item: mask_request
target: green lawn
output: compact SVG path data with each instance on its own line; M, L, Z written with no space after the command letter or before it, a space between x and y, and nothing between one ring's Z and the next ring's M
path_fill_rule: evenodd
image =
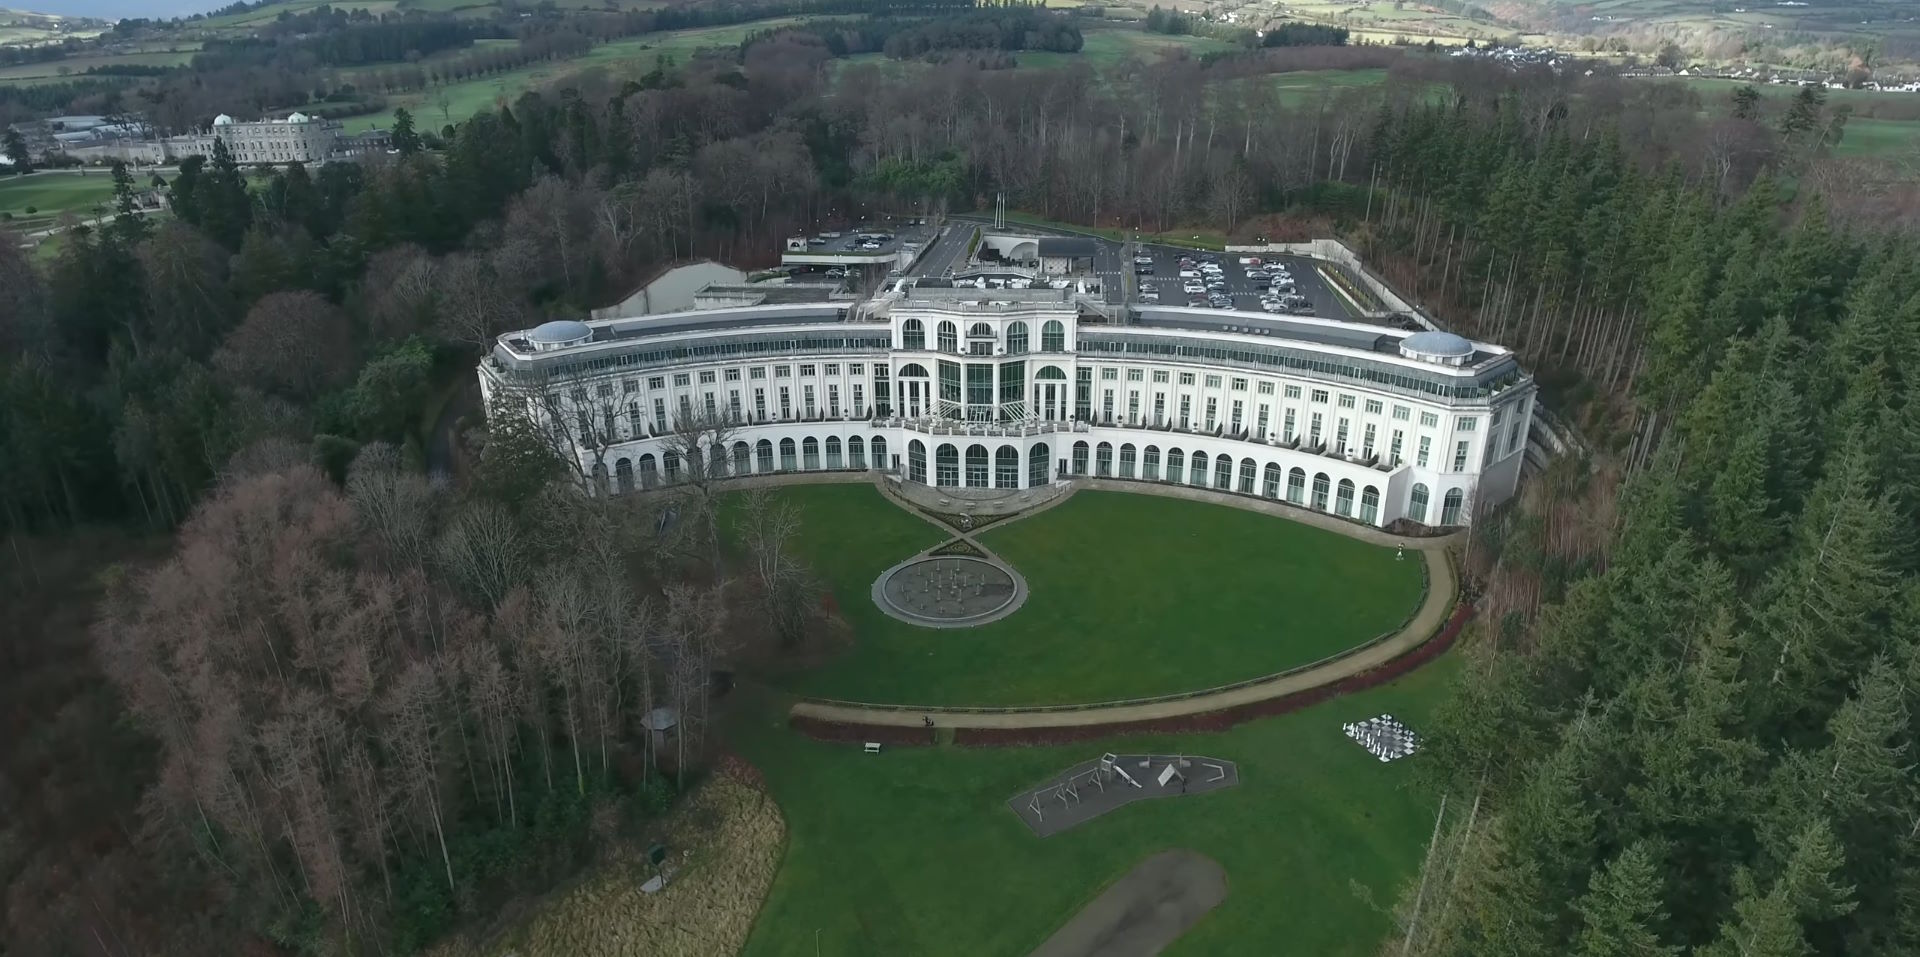
M1383 764L1342 735L1342 723L1385 712L1420 728L1444 693L1458 660L1449 656L1388 686L1216 734L1097 741L1062 747L891 749L875 757L853 745L817 743L785 729L776 704L753 710L728 735L728 742L763 771L788 823L788 843L782 866L744 952L749 957L811 957L816 954L965 954L971 957L1023 957L1114 880L1158 849L1191 848L1218 859L1228 872L1230 893L1220 907L1165 952L1169 957L1372 956L1391 927L1385 912L1414 872L1432 828L1437 799L1412 787L1415 760ZM1033 837L1003 802L1070 764L1108 751L1196 753L1238 761L1242 785L1209 796L1140 802L1045 840ZM1098 551L1088 550L1083 574L1099 576ZM1213 599L1187 591L1195 611Z
M1911 156L1920 151L1920 121L1889 120L1854 117L1848 119L1842 140L1834 149L1834 154L1842 156L1886 158L1901 155Z
M62 212L71 211L85 219L97 214L94 207L108 205L112 202L113 184L110 174L102 169L82 175L71 172L52 172L0 178L0 212L12 213L13 219L6 225L14 229L41 228L50 224ZM27 214L26 207L36 208L36 214Z
M802 508L804 553L830 586L856 645L821 668L776 679L797 693L833 698L926 705L1012 705L1090 702L1194 690L1251 678L1319 660L1398 627L1417 604L1422 590L1420 563L1396 560L1391 551L1316 528L1227 507L1135 494L1083 491L1053 510L985 531L980 538L1026 577L1032 596L1018 612L996 623L959 630L920 629L883 615L870 600L871 583L888 567L941 540L939 530L891 505L868 486L798 486L780 492Z
M1322 95L1336 96L1345 89L1377 86L1387 81L1386 69L1359 69L1355 70L1322 70L1290 72L1271 75L1271 80L1284 105L1295 107L1318 100Z

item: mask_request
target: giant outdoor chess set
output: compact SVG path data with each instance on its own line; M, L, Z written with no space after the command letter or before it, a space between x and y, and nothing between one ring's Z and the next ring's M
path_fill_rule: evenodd
M933 627L956 627L982 624L1011 613L1026 598L1024 585L1010 568L987 559L965 556L936 556L910 560L886 571L873 587L873 600L889 615L914 624Z
M1078 764L1035 787L1022 792L1008 800L1008 805L1039 838L1067 830L1137 800L1207 793L1238 785L1237 766L1231 761L1191 755L1108 755Z
M1342 729L1349 737L1383 762L1393 761L1413 754L1419 747L1418 735L1392 716L1383 714L1379 716L1345 724Z

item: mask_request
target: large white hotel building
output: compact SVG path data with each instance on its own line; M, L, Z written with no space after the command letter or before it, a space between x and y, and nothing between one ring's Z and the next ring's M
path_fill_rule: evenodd
M1441 332L1415 332L1357 322L1181 307L1103 308L1066 289L977 290L906 283L870 300L712 309L591 322L557 321L501 336L478 372L487 402L520 402L550 429L563 430L584 474L616 494L679 481L688 467L676 451L675 422L727 420L725 442L704 448L702 467L735 475L879 469L934 486L1016 490L1080 476L1179 483L1275 499L1378 527L1403 519L1434 526L1468 524L1476 509L1510 497L1520 474L1536 394L1532 378L1506 349Z

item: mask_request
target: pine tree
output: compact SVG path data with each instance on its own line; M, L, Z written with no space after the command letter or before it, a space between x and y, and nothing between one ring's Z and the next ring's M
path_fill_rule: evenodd
M1574 906L1583 920L1573 953L1578 957L1665 957L1678 952L1678 948L1662 943L1661 927L1665 919L1661 904L1661 879L1652 853L1645 842L1636 842L1594 875L1588 891Z

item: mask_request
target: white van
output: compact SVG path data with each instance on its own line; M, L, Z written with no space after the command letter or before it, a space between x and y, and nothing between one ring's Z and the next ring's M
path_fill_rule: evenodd
M1200 279L1200 274L1197 270L1189 268L1184 268L1179 271L1179 278L1184 279Z

